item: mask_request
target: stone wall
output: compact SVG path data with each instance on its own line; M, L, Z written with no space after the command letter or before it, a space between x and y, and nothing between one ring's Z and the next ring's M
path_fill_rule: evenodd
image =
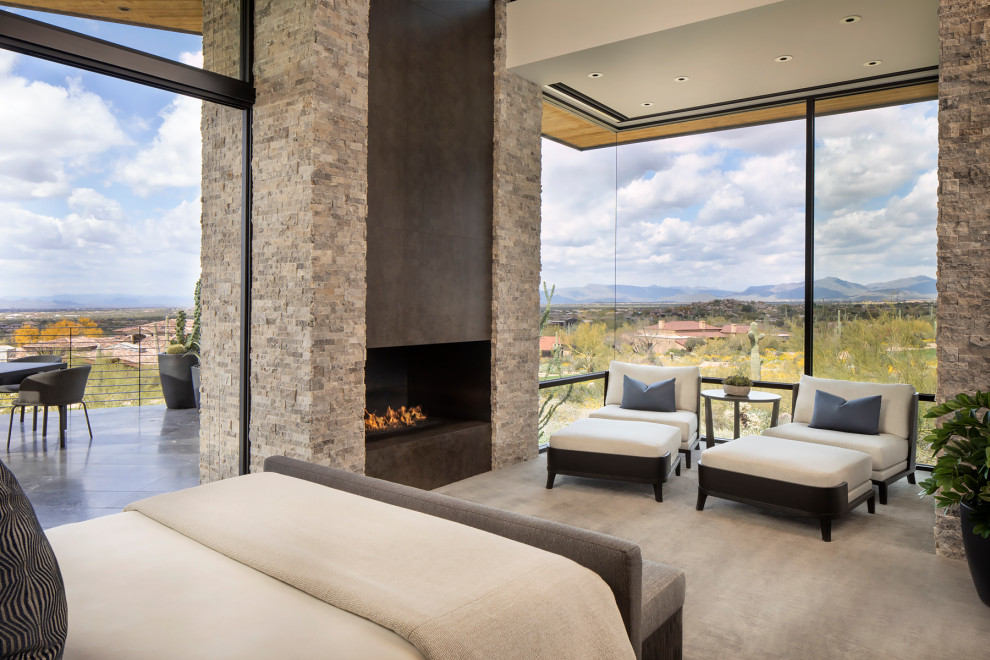
M360 472L364 465L365 254L366 250L368 0L263 0L256 3L254 145L251 419L251 469L258 472L265 456L280 454Z
M990 4L975 0L941 0L939 5L940 35L939 125L938 312L937 320L938 368L937 398L940 402L958 393L990 389L990 287L987 280L988 257L990 245L990 142L986 139L990 128ZM944 516L940 511L936 523L936 549L939 554L959 558L963 556L957 515Z
M495 0L495 106L492 304L492 467L496 469L535 457L538 450L537 423L538 419L539 305L541 194L541 132L542 110L539 86L506 71L505 60L506 1Z
M253 111L253 172L251 363L251 471L260 470L264 458L278 453L360 472L364 470L364 367L366 343L366 255L368 108L368 0L258 0L255 11L255 83L258 99ZM497 0L494 83L492 369L493 468L536 456L540 238L540 96L538 87L505 71L505 0ZM204 336L202 478L207 481L237 474L240 239L240 112L210 105L204 112L204 224L203 255ZM233 0L210 0L204 4L204 47L207 68L236 76L236 13Z
M201 396L200 430L201 436L200 469L203 483L238 474L239 424L238 420L239 386L241 210L242 111L204 101L201 126L203 139L202 218L201 275L202 279ZM204 68L230 76L239 76L239 26L236 0L212 0L204 3Z

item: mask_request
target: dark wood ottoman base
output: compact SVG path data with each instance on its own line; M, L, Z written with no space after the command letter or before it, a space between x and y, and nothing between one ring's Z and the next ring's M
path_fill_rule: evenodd
M546 488L552 490L556 474L574 476L607 479L631 482L653 484L656 501L662 502L662 486L673 474L680 475L681 456L678 452L673 460L670 451L660 457L640 457L554 448L550 447L547 453L547 464L548 476Z
M843 483L833 487L816 487L749 475L705 466L699 463L699 487L696 509L702 511L709 495L781 512L817 518L820 522L822 539L827 542L831 541L831 521L847 513L866 501L870 515L875 513L875 491L871 489L849 503L848 498L848 483Z

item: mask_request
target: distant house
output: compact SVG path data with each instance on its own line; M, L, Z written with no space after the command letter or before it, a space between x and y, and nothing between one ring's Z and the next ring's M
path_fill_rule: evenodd
M562 345L559 338L555 336L541 336L539 341L541 356L544 357L551 357L556 349Z
M5 362L15 357L14 353L15 354L17 350L15 347L8 345L0 345L0 362Z
M721 326L710 325L704 321L669 321L659 320L655 330L651 328L637 334L641 337L647 337L655 339L653 351L657 353L664 353L671 350L685 349L687 340L693 338L707 339L720 338L725 338L748 333L750 328L749 324L729 324Z
M750 324L736 324L732 324L724 325L720 330L721 334L726 335L747 334L750 329Z

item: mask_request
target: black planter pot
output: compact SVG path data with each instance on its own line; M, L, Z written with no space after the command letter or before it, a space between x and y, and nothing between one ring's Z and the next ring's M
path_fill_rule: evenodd
M971 514L975 512L973 508L962 502L960 506L962 536L967 560L973 581L981 601L986 605L990 606L990 538L984 538L973 532L973 524L969 519Z
M198 364L190 368L195 402L195 408L200 409L200 367Z
M162 390L167 408L174 409L184 409L196 407L196 400L193 386L191 368L199 363L196 355L180 354L169 355L161 352L158 357L159 369Z

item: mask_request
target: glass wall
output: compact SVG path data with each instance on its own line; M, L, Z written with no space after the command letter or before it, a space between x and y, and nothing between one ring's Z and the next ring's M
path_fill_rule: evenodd
M180 310L188 317L187 330L191 330L201 253L202 101L0 49L0 172L0 268L5 273L0 303L0 362L36 355L60 355L70 366L91 365L85 400L90 408L162 404L157 357L175 335L176 316ZM231 189L239 188L239 175L226 180ZM235 172L239 174L239 154L233 153ZM0 408L15 396L0 396Z
M617 270L617 352L620 360L674 366L699 365L704 376L722 377L741 372L758 380L793 381L802 373L802 345L793 329L803 319L803 277L804 123L789 122L619 146L618 151ZM753 360L748 332L756 322L758 360Z
M542 248L541 297L542 310L540 347L541 351L540 380L605 371L614 355L615 331L616 185L616 152L614 147L581 152L548 140L543 140L542 205L541 244ZM586 415L601 404L604 394L601 379L588 382L541 390L540 437L543 444L554 430Z
M911 384L921 393L934 393L936 384L935 308L936 304L937 141L937 101L918 103L815 118L814 340L813 371L817 377ZM921 419L923 436L932 420ZM921 455L918 462L930 462L930 457Z
M558 352L543 351L544 378L553 376L545 367L551 355L561 355L562 375L605 369L609 358L641 363L700 366L704 377L722 377L738 372L766 382L795 383L805 371L828 378L910 383L926 395L935 391L935 328L937 101L930 101L816 117L814 121L814 241L806 241L807 122L802 120L657 140L582 152L544 140L542 279L557 285L548 318L568 321L557 328L555 340L542 340ZM768 405L743 413L743 432L757 432L770 423ZM809 249L814 262L813 307L810 323L805 314L805 266ZM727 405L725 421L716 413L716 433L724 437L732 427ZM805 329L811 328L813 356L805 365ZM781 412L790 411L790 391L776 389L783 397ZM614 224L610 224L607 209L614 209ZM614 157L614 169L603 166Z

